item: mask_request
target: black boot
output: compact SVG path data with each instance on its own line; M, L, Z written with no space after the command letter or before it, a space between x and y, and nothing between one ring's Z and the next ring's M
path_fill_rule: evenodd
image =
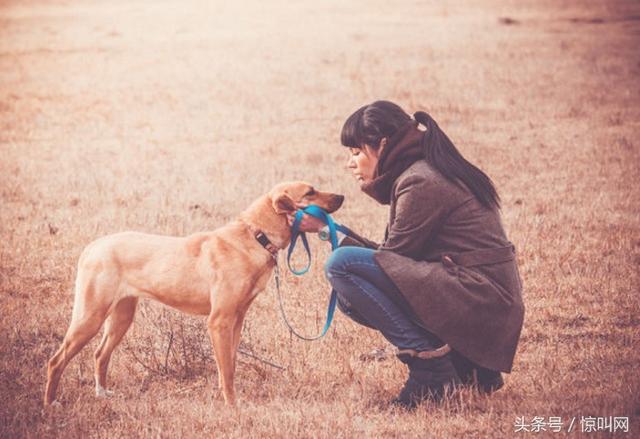
M477 374L478 388L480 392L488 394L492 393L498 390L503 387L504 383L502 376L500 372L488 369L481 367L477 367Z
M417 356L402 355L398 355L399 360L408 365L409 371L409 377L399 395L396 399L392 401L392 404L411 409L414 408L421 402L428 399L438 403L445 394L453 391L460 381L455 369L452 364L450 354L448 353L436 358L424 359Z
M489 394L494 392L503 387L504 383L502 376L500 372L485 368L478 365L466 358L456 351L451 351L451 358L462 384L472 386L477 385L478 390L482 393Z

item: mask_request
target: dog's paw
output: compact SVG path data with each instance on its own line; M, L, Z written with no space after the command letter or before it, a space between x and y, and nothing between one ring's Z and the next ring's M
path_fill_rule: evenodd
M100 386L96 386L96 397L101 398L105 398L112 397L115 393L111 390L106 389Z

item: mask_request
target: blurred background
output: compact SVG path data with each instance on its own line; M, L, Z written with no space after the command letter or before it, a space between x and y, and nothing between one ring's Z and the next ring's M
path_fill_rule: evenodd
M452 3L433 1L253 1L232 3L216 1L1 1L0 8L0 437L82 436L351 437L392 437L511 436L518 419L561 417L564 433L573 417L578 432L584 417L628 417L631 431L637 431L640 412L638 285L640 242L638 173L640 162L640 4L636 1L469 0ZM378 99L393 100L409 112L428 111L464 154L492 177L502 198L504 226L518 250L527 313L516 363L504 389L489 398L465 391L441 407L425 405L412 414L393 411L386 405L404 383L405 368L392 358L371 362L361 355L386 344L379 335L338 315L328 336L312 344L292 338L278 314L273 281L250 309L242 336L242 354L236 377L241 409L235 411L223 405L203 318L186 316L155 303L143 303L131 330L112 359L108 381L117 394L107 401L93 397L93 343L69 364L61 383L62 411L41 410L47 360L59 346L70 318L75 267L82 248L99 236L125 230L182 235L216 228L230 220L278 181L304 179L321 189L346 194L346 202L335 218L373 240L381 240L388 211L361 193L346 167L347 151L338 142L343 121L357 108ZM321 330L329 291L321 267L330 250L315 239L313 272L301 279L285 275L283 292L287 314L301 332L312 334Z

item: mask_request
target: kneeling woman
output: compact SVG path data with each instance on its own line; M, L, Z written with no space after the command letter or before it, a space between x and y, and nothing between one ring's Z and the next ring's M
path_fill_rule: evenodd
M438 401L447 391L460 384L475 384L484 392L496 391L503 383L500 371L510 373L522 325L524 310L514 248L507 238L500 219L499 198L490 179L479 169L464 159L431 117L423 112L415 113L413 119L393 102L378 101L359 109L346 120L340 139L350 152L349 167L359 182L362 191L382 204L390 205L390 214L383 244L379 245L359 237L347 237L326 263L326 276L337 293L340 309L355 321L377 330L398 349L398 358L409 367L409 378L394 403L411 408L427 397ZM318 231L322 223L306 215L300 228L305 231Z

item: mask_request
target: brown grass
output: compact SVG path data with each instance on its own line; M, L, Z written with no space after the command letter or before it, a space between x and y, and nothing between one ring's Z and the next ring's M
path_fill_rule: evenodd
M0 2L0 335L0 437L216 436L221 437L511 437L517 415L528 417L628 416L636 436L640 417L639 335L640 176L640 7L633 1L476 1L445 6L443 2L255 2L251 7L209 2ZM338 315L330 333L321 342L307 343L291 338L278 315L273 282L249 311L242 348L287 369L283 371L242 355L238 370L239 411L223 406L202 318L189 317L147 302L112 362L109 381L118 394L107 401L93 396L92 344L70 364L62 380L62 410L41 410L46 361L59 344L69 321L76 261L83 247L97 236L128 229L178 235L215 228L229 220L269 186L281 180L303 178L348 197L338 220L377 240L383 231L387 212L362 195L343 168L346 153L336 144L343 119L358 106L379 98L393 99L409 110L427 109L471 160L480 164L495 180L503 199L504 224L517 247L525 285L526 319L515 367L504 389L489 398L466 392L442 407L424 406L414 413L393 412L385 405L401 387L406 372L397 361L363 362L359 355L384 344L382 337ZM328 289L320 268L328 249L316 243L313 272L300 280L286 275L284 293L288 314L301 331L314 334L322 324Z

